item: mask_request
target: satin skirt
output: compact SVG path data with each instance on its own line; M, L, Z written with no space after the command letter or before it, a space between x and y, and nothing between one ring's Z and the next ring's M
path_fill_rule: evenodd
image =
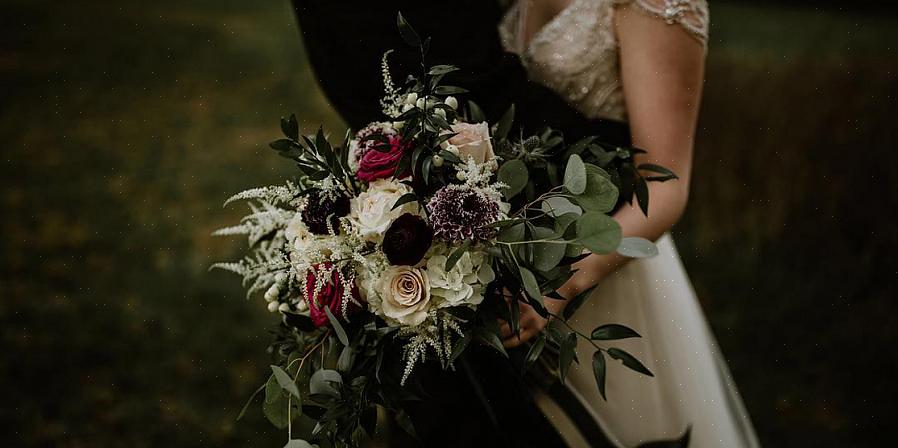
M575 314L571 321L574 327L587 335L600 324L617 323L629 326L641 334L642 338L602 342L606 346L615 346L628 351L642 361L655 375L650 377L632 371L607 356L606 401L599 394L592 369L593 346L581 340L576 351L580 363L573 365L565 385L580 404L575 412L590 413L589 421L594 420L612 443L621 447L634 447L646 442L679 438L691 427L690 447L759 447L752 424L709 326L669 234L665 234L656 242L660 254L653 258L632 260L604 281ZM541 394L536 401L571 447L595 446L572 422L570 410L564 411L546 394Z

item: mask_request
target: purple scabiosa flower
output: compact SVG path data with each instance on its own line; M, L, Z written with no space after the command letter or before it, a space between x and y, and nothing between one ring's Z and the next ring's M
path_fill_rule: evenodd
M465 240L488 240L494 237L495 229L488 226L499 218L499 204L480 191L467 185L449 185L438 190L427 205L435 237L450 243L455 243Z
M310 232L314 234L323 235L329 234L328 225L328 221L334 232L340 232L339 222L339 218L345 216L349 213L350 205L350 201L348 197L341 194L334 198L321 194L321 191L315 190L307 196L307 203L301 213L302 220L306 225Z

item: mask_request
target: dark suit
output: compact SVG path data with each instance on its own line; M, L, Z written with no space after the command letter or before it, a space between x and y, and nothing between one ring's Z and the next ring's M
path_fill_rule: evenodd
M625 123L587 119L549 89L530 81L518 57L502 50L496 26L503 12L496 2L488 0L456 0L449 2L433 2L425 0L382 1L366 0L293 0L307 52L320 84L332 104L352 128L359 129L372 121L384 119L378 102L384 93L380 65L384 51L397 50L390 57L391 74L399 85L406 75L420 73L420 55L400 39L396 24L397 11L401 11L422 38L432 37L427 65L454 64L463 70L446 77L447 83L464 87L493 122L513 103L517 106L516 123L533 133L548 125L563 132L569 140L587 135L600 135L604 141L625 145L629 144L629 130ZM463 372L443 372L436 363L418 367L414 376L431 395L424 401L410 403L407 409L421 438L420 445L431 447L484 446L547 447L565 446L561 438L536 407L518 372L491 348L470 347L464 357L478 380L483 394L479 394ZM483 406L481 396L490 403L490 410Z

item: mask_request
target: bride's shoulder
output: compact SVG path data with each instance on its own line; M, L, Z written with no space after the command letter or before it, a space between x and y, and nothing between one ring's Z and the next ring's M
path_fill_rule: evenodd
M668 24L681 26L701 42L706 43L708 38L709 28L709 8L706 0L613 0L614 4L619 6L632 5L643 12L663 20Z

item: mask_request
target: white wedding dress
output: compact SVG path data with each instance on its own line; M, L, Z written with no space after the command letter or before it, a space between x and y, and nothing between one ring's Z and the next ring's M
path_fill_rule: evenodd
M578 347L579 364L575 364L567 379L567 386L612 442L619 446L632 447L648 441L678 438L691 426L691 447L756 447L758 442L750 421L669 234L665 234L657 243L660 254L654 258L633 260L603 281L572 319L573 325L586 335L602 323L622 323L640 332L643 338L615 341L615 345L628 351L644 362L655 376L649 377L630 371L617 362L607 363L606 401L599 395L591 366L593 348L583 340ZM499 28L505 49L519 54L531 78L555 90L586 115L595 118L626 119L625 101L620 79L618 47L613 26L613 13L622 4L681 28L705 45L708 33L708 8L705 0L575 0L525 43L520 32L528 0L519 0L507 13ZM545 395L536 399L570 446L590 446L559 406Z

